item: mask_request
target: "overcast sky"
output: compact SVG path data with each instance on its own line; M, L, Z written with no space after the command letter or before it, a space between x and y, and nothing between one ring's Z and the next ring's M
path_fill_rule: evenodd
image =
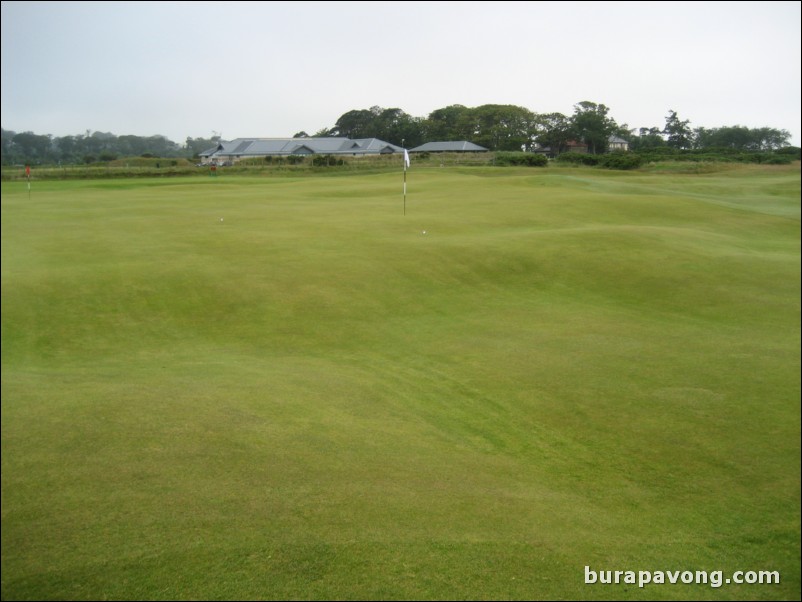
M447 105L515 104L539 113L573 114L575 104L586 100L608 106L613 119L632 128L663 127L670 108L694 128L739 125L789 130L792 144L800 146L800 54L800 2L213 2L2 2L2 128L58 136L84 134L87 130L144 136L159 134L181 144L189 137L287 137L304 130L311 134L334 123L347 110L395 106L418 118Z

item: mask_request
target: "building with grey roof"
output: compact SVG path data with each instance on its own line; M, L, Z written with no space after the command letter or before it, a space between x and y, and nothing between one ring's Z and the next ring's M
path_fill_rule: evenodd
M404 148L375 138L359 139L351 139L343 137L321 137L317 138L240 138L227 142L222 141L216 146L199 154L203 163L213 164L235 163L244 158L264 157L271 156L310 155L319 154L348 156L383 155L403 152Z
M487 152L488 149L480 146L468 141L439 141L437 142L429 142L409 150L410 153L423 152Z
M608 151L629 151L629 143L625 140L620 137L613 135L611 135L608 140Z

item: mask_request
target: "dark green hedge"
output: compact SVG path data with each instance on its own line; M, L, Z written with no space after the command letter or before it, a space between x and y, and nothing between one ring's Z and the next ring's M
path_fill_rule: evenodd
M503 166L520 166L543 167L548 164L548 159L543 155L534 153L514 152L498 152L495 157L495 164Z

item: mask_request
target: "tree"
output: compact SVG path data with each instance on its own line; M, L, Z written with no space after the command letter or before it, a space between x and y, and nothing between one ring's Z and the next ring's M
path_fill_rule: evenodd
M2 150L2 165L10 165L14 163L12 155L13 151L13 138L17 133L3 129L0 129L1 135L0 135Z
M564 114L556 113L541 114L536 116L535 121L535 140L537 144L543 147L547 147L551 149L551 154L555 156L565 151L567 147L567 143L571 140L573 134L570 120Z
M293 135L293 138L308 138L309 136L306 131L300 131Z
M409 115L399 108L385 108L374 106L369 109L355 110L348 111L339 118L333 128L320 130L315 136L342 136L354 139L371 138L378 138L400 146L403 140L406 146L416 146L423 142L424 136L423 120Z
M690 149L693 145L693 134L688 124L691 123L687 120L683 121L679 119L675 111L670 109L669 114L666 118L666 124L663 130L663 134L667 136L666 142L669 147L677 149Z
M372 131L375 137L385 140L390 141L391 138L395 138L399 126L410 117L399 108L390 108L384 109L374 106L371 112L375 114L372 126ZM403 136L398 136L398 143L400 143ZM379 110L374 112L375 108Z
M583 101L574 106L575 112L571 119L573 136L587 144L590 154L597 154L606 152L609 142L610 135L618 129L614 120L608 116L609 109L603 104L598 104L588 101Z
M15 135L12 139L12 146L18 161L29 164L43 164L48 162L54 158L56 153L52 152L53 148L52 140L50 135L37 135L31 132L24 132Z
M202 138L194 138L188 137L186 140L185 147L192 157L198 157L201 153L217 146L220 141L220 135L213 135L210 139Z
M423 126L425 138L429 141L447 141L465 139L459 135L458 126L464 115L470 111L467 107L457 104L433 110L424 121Z
M663 135L662 130L656 127L648 128L644 127L639 128L637 136L632 136L630 140L630 149L634 151L657 148L662 147L666 145Z
M373 124L375 116L370 110L351 110L342 115L337 121L333 129L337 136L342 136L356 139L374 137L373 133Z
M455 139L468 140L491 150L512 151L520 151L531 146L536 132L534 114L528 109L514 105L506 105L486 104L461 113L456 125L455 131L459 136Z
M409 115L399 108L390 108L388 109L381 109L374 119L374 137L381 139L396 145L401 145L403 140L404 145L408 147L417 146L423 142L423 129L421 124L422 120Z
M788 146L791 135L786 129L779 130L775 128L764 127L752 130L753 134L754 142L757 146L758 150L776 150Z
M161 135L154 135L145 139L145 145L146 151L158 157L166 157L177 156L179 149L178 145Z
M722 147L739 150L758 151L772 150L786 146L791 134L785 130L779 130L767 127L751 129L744 126L737 125L709 129L701 127L694 130L695 134L696 146L700 148Z

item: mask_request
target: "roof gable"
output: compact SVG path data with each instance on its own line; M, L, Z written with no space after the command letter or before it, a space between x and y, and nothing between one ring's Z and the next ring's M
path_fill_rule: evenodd
M410 152L481 152L488 151L488 149L480 146L468 141L438 141L436 142L429 142L410 150Z
M375 138L354 140L343 137L319 137L317 138L239 138L229 142L222 142L217 146L201 153L204 157L232 158L255 157L273 155L309 154L381 154L401 152L403 148Z

